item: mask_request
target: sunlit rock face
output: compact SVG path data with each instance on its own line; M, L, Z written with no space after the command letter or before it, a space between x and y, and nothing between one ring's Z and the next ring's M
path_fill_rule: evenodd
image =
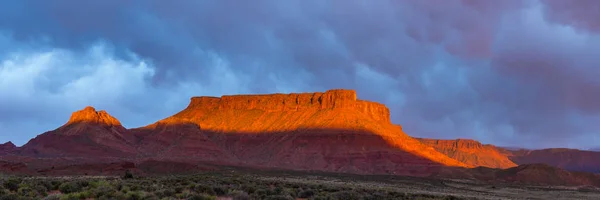
M98 111L94 107L88 106L83 109L73 113L70 118L66 125L69 125L79 123L96 124L104 126L121 126L121 123L117 119L110 115L104 110Z
M452 158L469 165L476 166L480 166L494 168L508 168L516 166L516 164L510 160L507 156L501 153L498 148L492 145L484 145L477 141L469 139L443 140L437 139L432 139L418 138L423 144L434 147L438 151Z

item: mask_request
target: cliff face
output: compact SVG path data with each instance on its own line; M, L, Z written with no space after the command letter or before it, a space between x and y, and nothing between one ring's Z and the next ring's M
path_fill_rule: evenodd
M274 113L279 112L298 112L302 111L313 112L327 110L350 110L358 112L373 120L385 123L390 123L390 116L389 109L383 104L361 100L357 100L355 91L351 90L331 90L324 93L305 93L254 95L238 95L224 96L220 98L216 97L192 97L190 103L186 109L171 118L178 120L186 119L196 121L200 120L203 116L209 112L218 110L221 111L250 111L254 110L258 111Z
M507 156L501 153L495 146L489 145L484 145L477 141L469 139L443 140L418 138L423 144L434 147L438 151L447 155L450 157L467 164L474 166L480 166L494 168L508 168L516 166L516 164L510 160Z
M365 173L407 173L408 168L414 171L425 170L432 166L468 166L438 152L403 133L401 127L390 123L389 109L381 104L356 99L356 93L351 90L332 90L322 93L255 95L238 95L218 97L193 97L188 107L175 115L145 127L132 130L133 134L142 139L138 145L139 152L155 152L161 157L173 159L196 159L227 164L237 164L286 168Z
M79 123L94 124L111 127L118 127L122 126L119 120L110 115L104 110L96 111L94 107L88 106L83 109L75 112L71 116L69 120L65 125L66 126Z

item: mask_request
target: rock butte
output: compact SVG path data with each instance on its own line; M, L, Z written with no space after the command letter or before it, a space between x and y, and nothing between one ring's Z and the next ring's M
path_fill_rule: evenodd
M382 104L357 99L355 90L330 90L323 93L281 94L259 95L237 95L217 97L193 97L188 107L175 115L136 131L142 132L139 137L145 137L148 148L140 147L149 151L161 148L156 143L165 143L165 138L160 139L161 142L152 141L152 137L146 137L146 135L158 135L154 133L148 133L149 130L164 130L164 126L172 126L186 124L193 124L198 126L200 131L204 131L228 135L230 144L220 146L244 146L244 153L256 148L264 148L265 143L261 141L252 141L252 145L239 142L246 140L244 135L275 135L260 140L267 141L274 140L279 137L289 138L280 135L293 135L300 140L315 140L312 144L318 144L328 146L327 141L315 141L327 138L331 139L331 144L337 143L334 136L338 134L339 138L349 137L360 138L377 137L381 143L371 139L373 144L364 144L372 148L368 145L386 145L390 147L373 150L375 154L403 151L406 163L419 159L407 157L409 153L414 157L419 157L441 165L450 166L469 166L440 153L405 134L399 126L391 123L388 108ZM209 144L204 144L214 151L219 148ZM171 152L185 145L172 146ZM253 157L264 157L257 152ZM241 157L235 153L231 157ZM290 155L295 152L285 152ZM181 152L173 154L183 155ZM169 132L177 132L176 129ZM289 148L295 148L292 144Z
M68 122L56 129L42 134L32 139L22 147L18 149L20 155L47 157L88 157L92 159L95 157L114 156L126 157L136 154L135 148L130 143L131 137L127 135L127 131L116 118L110 115L105 111L97 111L94 107L88 106L81 110L73 112Z
M121 123L117 119L110 115L105 111L104 110L98 111L93 107L89 106L88 106L81 110L77 111L72 114L69 120L65 125L66 126L73 124L80 123L97 124L101 124L107 126L121 126Z

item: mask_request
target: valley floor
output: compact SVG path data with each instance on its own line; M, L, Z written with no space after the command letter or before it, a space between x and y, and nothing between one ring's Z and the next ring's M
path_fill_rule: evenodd
M346 200L359 199L519 199L600 199L600 190L594 188L542 187L495 184L455 180L446 180L393 176L368 176L344 174L318 173L279 171L262 171L243 169L230 168L218 171L206 172L190 175L171 175L136 177L132 178L98 176L74 177L29 177L1 176L0 199L185 199L342 199Z

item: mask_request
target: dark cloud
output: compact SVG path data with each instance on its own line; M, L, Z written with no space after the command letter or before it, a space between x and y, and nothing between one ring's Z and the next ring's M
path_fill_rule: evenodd
M575 28L596 33L596 34L600 33L600 2L593 0L565 1L567 0L544 0L542 2L544 6L545 15L549 21L553 21L559 23L571 26Z
M340 87L357 89L361 98L383 102L391 108L394 122L401 124L409 134L427 137L449 138L464 137L502 145L551 146L583 147L600 142L595 124L600 108L600 84L597 80L600 62L599 7L595 1L474 0L370 1L351 0L307 1L276 1L270 0L248 1L120 1L114 0L89 2L63 0L54 2L36 1L7 1L0 9L0 52L19 56L2 56L0 88L0 111L13 117L0 117L0 132L25 130L26 134L1 138L23 140L66 120L65 116L79 106L93 104L111 111L127 125L140 126L175 112L185 106L190 96L248 93L317 91ZM39 60L50 52L47 61Z

